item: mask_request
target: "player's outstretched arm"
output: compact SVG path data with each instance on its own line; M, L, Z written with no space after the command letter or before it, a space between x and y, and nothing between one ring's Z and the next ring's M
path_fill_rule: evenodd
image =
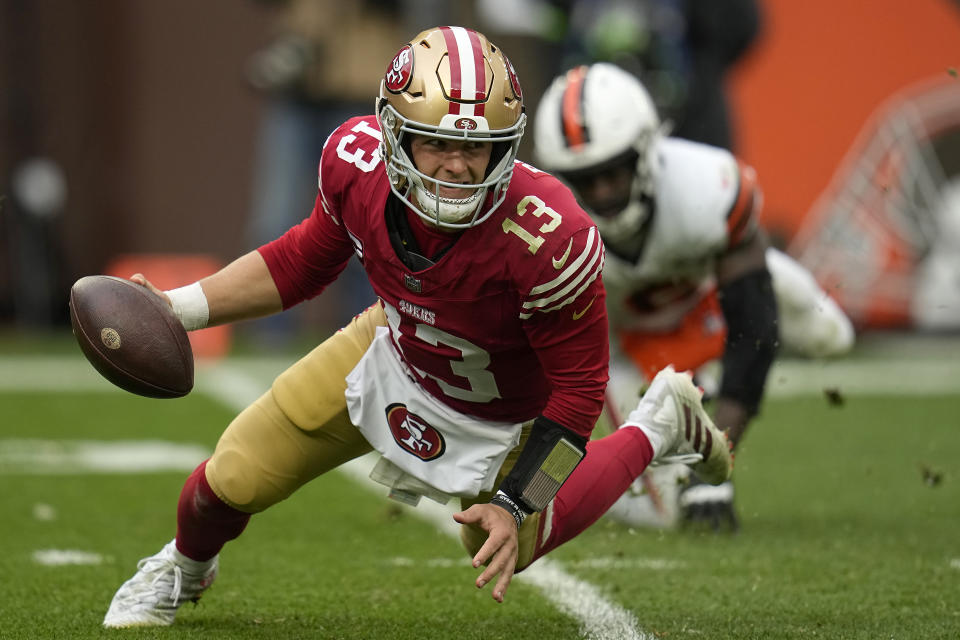
M479 526L488 533L487 539L471 561L475 569L486 563L488 565L475 582L477 588L482 588L497 576L497 580L492 591L492 597L502 604L507 589L512 579L518 558L518 528L514 517L503 508L489 503L474 504L464 511L455 513L453 517L460 524Z
M237 259L216 273L200 281L210 307L209 324L216 325L273 314L283 310L280 294L264 259L258 251L254 250Z
M142 274L136 273L129 279L146 287L169 302L187 329L191 330L268 315L282 310L281 297L267 266L259 251L253 251L235 260L219 271L187 287L167 292L161 291Z

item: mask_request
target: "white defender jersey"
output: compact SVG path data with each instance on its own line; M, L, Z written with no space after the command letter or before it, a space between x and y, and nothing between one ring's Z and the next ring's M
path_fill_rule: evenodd
M655 204L642 254L635 265L608 250L603 275L608 295L608 310L612 327L636 330L668 331L688 312L713 285L716 260L721 253L752 235L756 225L756 181L752 170L739 162L731 153L723 149L677 138L660 138L655 149Z

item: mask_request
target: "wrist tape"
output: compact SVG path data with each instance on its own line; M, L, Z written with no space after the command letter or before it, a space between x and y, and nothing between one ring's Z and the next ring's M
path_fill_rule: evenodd
M187 331L202 329L207 327L209 319L209 308L207 300L199 281L190 285L164 292L170 300L173 312Z

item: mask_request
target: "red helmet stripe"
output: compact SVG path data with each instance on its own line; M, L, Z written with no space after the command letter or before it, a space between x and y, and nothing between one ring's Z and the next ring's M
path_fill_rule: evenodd
M468 30L470 41L472 46L473 62L475 76L474 85L476 100L486 100L486 66L484 63L484 58L479 36L474 30ZM484 116L484 110L485 102L479 102L475 107L475 115L480 116Z
M569 146L576 147L584 144L587 139L582 106L583 105L582 94L588 66L582 65L568 71L566 78L567 82L561 105L561 119L564 135Z
M448 27L441 27L441 31L444 37L448 52L448 61L451 85L450 91L451 93L450 98L457 100L461 98L461 70L459 50L456 38L452 28ZM449 109L449 113L458 113L455 103L451 101Z
M486 77L483 54L478 34L474 31L458 27L441 27L448 53L448 61L450 72L450 98L449 113L461 115L482 116L484 112L484 103L473 104L473 100L485 100ZM462 100L471 101L463 104Z

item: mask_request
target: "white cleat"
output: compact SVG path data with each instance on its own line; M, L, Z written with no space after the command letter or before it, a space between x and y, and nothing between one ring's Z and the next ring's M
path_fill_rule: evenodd
M672 529L679 523L681 490L688 480L691 472L688 466L681 464L650 465L633 484L606 512L607 517L628 527L643 529Z
M176 613L181 604L188 601L197 602L203 593L213 582L218 572L218 557L206 562L197 562L186 557L176 550L175 541L170 541L158 554L138 561L138 572L122 585L115 595L103 621L103 626L109 628L152 626L168 626L173 624Z
M678 373L669 365L657 374L636 408L631 412L623 426L637 426L646 432L654 446L655 454L653 464L678 463L688 464L701 480L710 484L719 484L728 480L732 472L733 462L728 439L714 424L702 406L700 390L695 386L689 373Z

